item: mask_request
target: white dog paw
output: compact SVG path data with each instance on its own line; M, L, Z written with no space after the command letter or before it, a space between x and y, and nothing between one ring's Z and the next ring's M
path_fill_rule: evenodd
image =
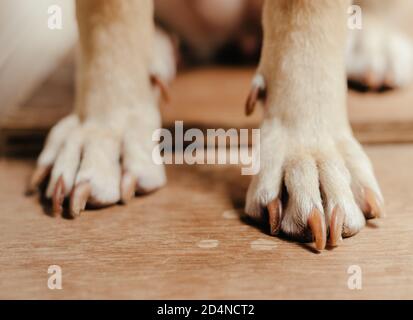
M151 137L153 130L145 129L145 125L139 125L138 117L132 114L124 113L123 120L122 129L113 128L109 124L88 120L81 123L76 115L72 115L59 122L50 133L45 146L38 160L38 165L32 177L29 188L34 191L49 174L50 176L45 196L52 200L54 215L63 212L63 203L65 198L70 198L70 216L75 217L89 205L97 207L102 207L114 204L120 201L127 202L134 196L135 192L144 193L150 192L164 185L166 181L164 166L156 165L152 160L152 152L155 147Z
M355 30L350 32L347 49L347 72L349 80L363 85L374 90L385 87L392 88L404 87L413 81L413 47L411 39L402 33L388 28L384 25L379 23L365 23L363 30Z
M246 213L253 218L263 220L269 224L271 234L276 235L280 232L301 240L309 240L314 239L318 250L324 249L328 238L331 246L336 246L342 238L352 236L362 229L365 224L365 218L383 217L383 199L369 160L358 143L352 137L334 140L328 136L323 136L312 139L306 136L311 142L304 144L300 138L293 134L274 129L274 124L270 125L270 129L264 124L262 128L264 139L261 144L261 170L253 179L248 190L246 202Z
M62 213L64 200L70 198L70 216L77 217L88 205L98 207L108 206L120 202L127 203L137 194L149 193L163 186L167 182L164 166L158 164L158 159L153 159L158 149L152 135L162 125L158 107L160 94L167 99L167 89L165 84L174 77L176 69L172 43L167 35L158 30L156 34L153 59L148 69L148 82L144 81L135 87L134 74L126 75L131 77L120 89L116 86L107 90L101 88L98 84L92 85L88 81L80 82L85 86L78 100L83 102L76 107L76 115L71 115L63 119L51 130L29 185L28 192L34 192L50 176L45 194L46 198L52 200L54 214ZM124 77L125 74L113 67L113 72ZM145 78L138 76L136 82ZM110 84L117 82L111 78ZM92 64L94 69L100 67Z

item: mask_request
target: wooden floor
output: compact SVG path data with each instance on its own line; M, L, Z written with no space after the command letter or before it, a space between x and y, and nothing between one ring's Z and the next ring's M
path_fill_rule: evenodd
M388 217L384 220L371 222L357 237L345 240L341 247L318 254L314 253L309 244L300 244L268 236L266 232L244 220L241 215L248 178L241 175L237 166L168 166L169 185L153 195L136 199L127 207L120 206L86 213L75 221L47 216L36 198L23 197L25 182L34 162L27 160L1 159L0 164L0 200L2 204L0 219L0 298L85 299L94 298L137 299L158 298L191 299L230 299L237 298L254 299L327 298L361 299L388 298L413 299L413 224L412 181L413 145L371 146L366 149L373 160L387 201ZM63 290L53 291L47 287L49 265L59 265L63 272ZM347 270L353 264L362 268L362 290L349 290Z
M339 248L315 254L311 246L268 236L266 231L246 221L242 216L245 193L250 178L241 175L237 166L168 166L169 185L156 193L136 200L126 207L120 206L85 213L76 221L48 217L37 199L24 197L25 183L34 165L34 157L23 160L12 158L0 158L0 285L0 298L49 299L129 298L218 299L289 299L342 298L346 299L413 298L413 169L413 144L370 145L367 150L372 159L387 202L388 217L384 220L371 222L357 237L345 240ZM178 119L197 127L254 127L258 124L259 113L249 120L243 115L242 104L252 74L251 70L202 70L180 76L172 89L173 107L163 107L165 123ZM379 95L350 93L350 118L359 138L369 142L392 141L413 141L413 89ZM10 146L30 150L37 140L35 130L42 132L69 110L73 97L70 66L43 88L14 115L3 121L3 132L18 133L10 141ZM59 265L63 272L63 291L53 291L47 287L49 265ZM361 266L363 290L349 290L347 269L353 265Z

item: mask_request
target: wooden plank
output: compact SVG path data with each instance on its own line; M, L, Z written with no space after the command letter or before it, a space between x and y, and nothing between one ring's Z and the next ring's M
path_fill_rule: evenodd
M259 109L250 119L244 115L244 102L253 73L252 69L212 67L184 71L173 84L171 90L172 102L169 106L162 105L162 111L165 128L173 127L175 120L183 120L186 127L209 128L252 128L258 126L262 114ZM49 129L62 117L71 111L74 99L73 70L73 59L68 58L65 62L26 103L16 110L4 116L0 124L0 133L3 137L6 150L10 153L19 153L34 150L40 151L43 138ZM413 87L401 90L378 93L361 93L350 91L349 96L349 109L350 119L356 135L363 143L413 142ZM25 135L28 139L34 136L37 144L33 142L30 148L15 143L17 137L20 142Z
M169 185L153 195L136 199L127 206L120 206L84 213L80 219L74 221L46 216L36 198L25 198L23 194L25 182L34 162L8 159L0 160L0 199L2 206L0 225L0 299L89 299L94 298L117 299L301 299L413 299L413 209L411 198L413 151L412 145L370 146L367 150L372 159L387 202L387 219L374 221L357 236L346 240L339 248L316 255L306 245L268 236L264 231L240 218L249 177L241 176L238 166L168 166ZM47 289L48 267L56 264L62 267L63 275L63 291ZM347 270L353 264L362 268L362 290L349 290Z

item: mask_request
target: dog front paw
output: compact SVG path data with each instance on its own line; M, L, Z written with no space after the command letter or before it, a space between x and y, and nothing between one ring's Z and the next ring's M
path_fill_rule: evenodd
M76 115L70 115L59 122L50 133L45 146L38 160L38 165L31 179L29 189L33 192L50 175L45 197L52 200L54 214L62 213L64 198L70 198L70 217L76 217L89 205L95 207L102 207L114 204L120 201L127 202L134 196L135 192L142 193L150 192L164 185L166 181L164 166L156 165L152 160L152 153L154 146L151 136L153 131L143 125L138 125L143 121L132 113L125 113L117 122L122 122L122 126L112 127L110 123L88 120L81 122Z
M411 40L404 34L378 22L375 23L367 21L365 27L361 30L357 30L351 31L348 42L347 53L347 69L348 79L353 82L360 84L370 89L375 90L385 87L390 88L397 88L406 86L413 81L413 46Z
M331 246L337 246L343 237L349 237L360 231L365 224L365 219L375 218L383 216L383 199L369 160L359 144L350 136L343 138L333 138L329 135L294 133L294 130L281 129L275 123L268 126L264 124L261 131L264 138L261 144L261 170L253 179L248 190L246 202L246 212L249 216L269 223L271 235L277 235L280 231L291 237L306 241L314 239L318 250L324 249L328 238Z

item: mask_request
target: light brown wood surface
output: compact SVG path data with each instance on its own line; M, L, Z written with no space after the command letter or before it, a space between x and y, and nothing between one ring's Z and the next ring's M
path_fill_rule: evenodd
M233 166L168 166L169 185L157 193L135 200L127 207L119 206L86 213L76 221L48 217L37 199L23 196L26 181L34 165L33 157L28 160L0 159L0 199L2 204L0 218L0 298L49 299L130 298L219 299L244 298L248 299L327 298L361 299L388 298L413 299L413 229L412 182L413 144L368 146L367 150L373 161L387 201L388 219L373 222L356 237L345 240L341 247L316 254L306 245L268 236L266 232L240 218L249 177L240 176L240 168ZM165 126L172 126L174 120L184 120L187 126L204 128L255 127L259 120L259 112L250 118L244 116L243 104L252 74L252 69L215 69L196 70L182 74L172 87L172 106L162 106ZM45 133L60 117L69 112L73 102L72 66L70 61L65 63L26 104L2 121L2 137L12 152L34 155L40 147ZM352 92L348 101L352 123L359 137L365 142L394 141L413 141L413 90L363 95ZM63 291L52 291L47 288L47 267L56 264L63 268ZM363 290L349 291L347 269L352 265L360 265L363 273Z
M186 127L209 128L252 128L258 126L261 118L261 108L257 108L256 113L251 117L245 116L244 104L250 85L254 70L250 68L243 68L208 67L183 72L171 86L171 105L162 105L162 111L165 127L173 127L175 120L183 120ZM46 133L57 121L72 110L74 94L73 75L73 62L70 55L56 71L33 95L26 103L4 116L0 121L0 136L3 140L2 144L8 154L38 152L41 146ZM356 135L359 140L366 143L413 142L413 86L402 90L390 91L380 93L361 93L350 91L348 100L350 119ZM29 139L31 143L27 146Z
M135 199L128 207L120 206L85 213L76 221L48 217L36 198L23 197L26 180L32 169L33 161L6 159L0 160L0 253L0 298L49 299L88 299L92 298L137 299L208 299L258 299L315 299L319 298L368 299L384 298L395 299L413 299L413 226L412 181L413 145L406 144L397 146L369 146L367 150L373 161L387 201L387 218L380 221L373 221L358 235L345 241L340 247L315 254L308 245L268 236L263 230L240 219L249 177L241 176L238 166L168 166L169 185L153 195ZM48 266L58 264L63 270L63 291L52 291L47 288ZM349 290L347 270L353 264L362 268L362 290Z

